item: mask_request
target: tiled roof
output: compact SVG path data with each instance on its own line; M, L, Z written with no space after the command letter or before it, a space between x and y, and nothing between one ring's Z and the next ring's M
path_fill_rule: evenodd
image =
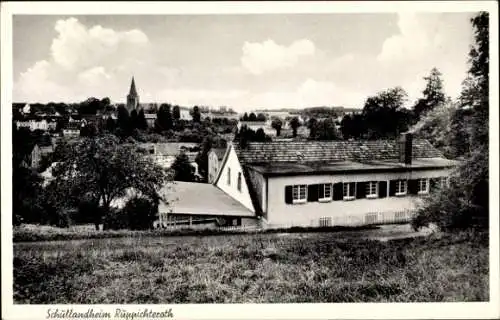
M159 211L165 213L204 215L223 216L240 216L255 217L255 214L241 204L216 186L212 184L201 183L181 182L177 181L167 185L160 193L166 197L167 203L161 201L159 207Z
M155 148L155 155L172 156L176 156L181 153L183 147L188 148L194 148L199 145L196 143L184 142L180 143L174 142L168 142L166 143L142 143L138 144L138 147L148 149ZM186 154L192 153L187 150Z
M377 160L392 160L399 159L398 141L394 140L373 140L367 141L286 141L259 143L261 142L250 142L244 150L235 143L235 149L242 164L251 164L285 162L302 162L306 163L317 162L331 162L350 161L361 162ZM413 139L413 151L412 155L414 159L421 158L444 158L441 152L432 146L427 140L419 139Z
M67 130L80 130L81 126L82 125L78 122L69 122L65 125L64 129Z

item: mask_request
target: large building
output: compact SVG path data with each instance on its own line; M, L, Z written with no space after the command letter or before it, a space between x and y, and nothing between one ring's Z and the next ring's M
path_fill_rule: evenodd
M294 226L311 227L343 225L364 225L403 222L409 221L424 197L446 184L458 162L447 159L426 140L412 138L412 134L405 134L398 140L354 141L309 141L249 142L244 149L237 145L229 144L213 184L214 193L222 193L231 199L232 213L226 213L227 225L255 225L263 227L290 227ZM217 209L217 202L207 211L207 203L198 202L198 197L193 194L184 200L189 204L189 209L178 207L170 212L176 215L207 215L216 216L215 212L225 213ZM159 212L166 214L168 206L163 206Z
M127 103L126 107L129 114L132 110L136 110L138 112L140 108L139 100L139 96L137 92L135 83L134 78L133 76L132 79L130 88L129 93L127 96Z

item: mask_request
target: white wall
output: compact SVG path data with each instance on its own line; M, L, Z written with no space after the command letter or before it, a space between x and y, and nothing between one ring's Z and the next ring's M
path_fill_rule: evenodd
M394 173L327 175L284 177L272 177L268 179L268 184L269 190L267 206L267 222L270 224L282 224L302 226L316 225L321 217L344 218L351 216L363 218L366 213L389 211L389 212L408 209L415 209L422 198L415 196L393 197L370 199L357 199L350 201L341 200L322 203L323 202L308 202L301 204L285 204L285 185L349 182L378 181L401 179L431 178L435 177L448 176L451 170L428 170L419 172L407 173Z
M218 187L251 211L255 213L249 193L247 184L246 183L241 166L239 162L234 148L230 146L229 154L227 156L227 160L224 166L216 183L217 188ZM239 171L242 175L242 179L241 192L237 188L237 180ZM228 168L232 169L231 170L231 177L230 185L227 184Z

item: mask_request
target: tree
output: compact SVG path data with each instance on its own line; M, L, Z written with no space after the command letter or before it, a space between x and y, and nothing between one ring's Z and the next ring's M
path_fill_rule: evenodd
M281 119L277 118L275 120L274 118L271 124L272 128L274 128L276 131L276 135L279 136L280 136L281 131L282 127L283 124Z
M428 112L437 106L442 104L445 102L446 98L445 94L443 90L443 82L441 78L442 74L440 72L437 68L433 68L431 71L429 76L424 77L424 80L426 80L426 86L422 93L423 93L423 98L419 99L414 108L415 116L417 120L424 114Z
M362 115L356 114L351 115L345 115L342 119L341 123L340 123L342 135L344 139L354 138L358 139L362 137L365 131L364 123Z
M441 192L426 200L425 204L419 211L413 222L414 227L418 227L433 222L445 229L476 227L487 229L489 225L489 151L488 132L489 126L488 119L489 97L489 13L481 12L471 19L474 31L474 44L469 53L469 66L468 75L464 82L458 108L452 117L456 124L450 128L454 139L463 135L468 135L470 141L468 150L463 151L464 160L457 169L456 176L451 179L450 186ZM470 129L467 133L462 131L463 127ZM469 113L467 117L463 115Z
M135 109L130 112L130 126L132 130L137 129L138 125L138 114L136 110Z
M318 123L317 119L313 118L310 118L307 123L307 126L309 130L309 138L313 139L316 137L317 133L317 123Z
M259 142L265 142L267 139L267 137L263 129L261 128L260 128L255 132L254 141Z
M266 117L263 113L259 113L257 116L256 120L259 121L263 122L266 121Z
M80 199L84 197L90 197L99 203L100 212L93 218L97 229L103 218L109 213L112 201L125 195L128 190L133 190L142 196L151 199L161 199L159 191L169 180L167 173L150 159L139 154L133 145L125 144L120 144L118 139L112 135L105 135L94 138L85 138L70 148L53 170L54 180L49 184L55 191L52 196L55 202L66 202L70 199Z
M407 99L407 94L400 86L377 93L377 95L369 97L366 101L362 113L363 117L369 139L391 138L395 138L402 132L407 131L408 127L410 113L402 107Z
M248 121L249 120L249 116L248 116L247 112L245 112L242 118L242 121Z
M257 117L255 113L251 112L248 117L248 121L257 121Z
M428 140L431 144L442 152L446 157L455 158L466 153L469 147L469 144L465 135L465 128L461 124L463 121L463 113L459 111L456 105L452 103L442 103L421 116L420 120L409 130L417 136ZM457 140L458 136L461 139Z
M172 113L173 119L178 120L180 119L180 107L177 105L176 104L173 108L173 112Z
M293 117L290 121L290 125L293 131L293 136L294 138L297 137L297 130L300 125L301 125L299 120L298 117Z
M173 128L173 123L171 111L171 105L169 104L161 104L157 114L157 119L155 125L156 131L158 132L167 131Z
M313 136L314 139L319 140L335 140L339 139L339 135L334 122L332 118L328 118L326 119L321 121L317 123L315 132L315 136Z
M114 133L116 128L116 124L115 120L110 117L109 116L106 120L105 129L106 130L110 133Z
M145 117L144 109L141 109L138 114L137 119L137 129L144 130L145 130L148 128L148 124Z
M80 128L80 136L83 137L93 137L97 135L97 130L96 126L92 123L89 123Z
M127 110L124 106L119 106L117 112L118 113L117 118L117 126L119 130L120 130L119 135L124 138L130 136L132 129L131 125L130 116Z
M197 155L195 160L198 166L199 173L206 179L207 177L208 179L208 154L211 149L213 146L214 142L212 137L210 136L206 136L203 141L200 152Z
M174 180L177 181L193 182L195 179L194 171L195 171L194 167L192 166L186 153L181 152L176 158L171 168L174 170Z
M192 112L192 114L193 122L198 123L200 123L201 119L201 114L198 106L194 106Z

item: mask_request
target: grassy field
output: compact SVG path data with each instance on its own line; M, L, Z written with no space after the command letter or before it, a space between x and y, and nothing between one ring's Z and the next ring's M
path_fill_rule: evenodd
M258 303L289 302L420 302L443 301L485 301L489 300L488 253L488 235L464 233L436 238L422 238L387 241L360 240L354 233L348 234L323 232L317 233L228 235L197 237L139 237L20 243L14 244L14 303L73 303L96 304L121 303Z

